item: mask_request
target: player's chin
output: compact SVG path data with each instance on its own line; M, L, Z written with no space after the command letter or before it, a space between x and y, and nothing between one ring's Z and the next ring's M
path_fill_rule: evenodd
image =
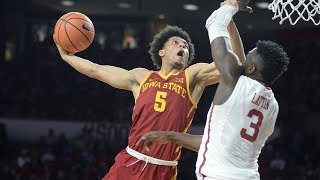
M174 65L176 69L184 69L185 68L185 64L181 62L176 62Z
M176 64L177 63L185 64L186 60L186 59L180 56L177 56L175 62L176 60Z

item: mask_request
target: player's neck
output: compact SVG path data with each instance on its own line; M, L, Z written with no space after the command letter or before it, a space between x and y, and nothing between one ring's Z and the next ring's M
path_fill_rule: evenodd
M249 74L245 75L252 79L256 80L256 81L264 83L264 81L262 77L263 76L261 76L254 74L250 74L248 75Z
M182 69L176 69L172 67L164 67L163 65L159 71L159 73L166 76L166 75L171 74L175 74L182 71Z

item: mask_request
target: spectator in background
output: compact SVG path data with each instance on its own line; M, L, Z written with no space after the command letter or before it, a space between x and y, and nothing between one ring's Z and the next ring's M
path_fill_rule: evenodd
M272 170L279 171L283 171L285 169L286 165L286 161L283 157L280 152L276 152L275 155L274 159L272 159L270 163L270 167Z
M41 162L44 163L50 163L55 161L56 159L56 157L52 147L48 147L47 151L43 154L42 154L41 158Z
M22 168L23 167L27 164L31 162L31 159L28 153L28 150L26 149L21 149L20 153L17 157L17 163L18 167Z
M134 49L138 47L137 41L135 37L135 30L129 25L127 25L124 30L124 34L123 38L122 47L124 49Z
M57 141L56 137L55 132L52 128L49 128L48 131L48 133L45 139L45 143L49 146L52 146L55 142L56 144L56 139Z

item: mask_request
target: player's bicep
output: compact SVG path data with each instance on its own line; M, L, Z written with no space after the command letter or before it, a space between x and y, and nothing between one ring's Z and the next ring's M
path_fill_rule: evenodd
M122 68L106 65L99 65L96 69L94 78L95 78L110 85L111 86L120 89L131 90L131 86L133 80L134 82L134 76L132 72L124 69Z
M194 65L189 67L190 74L193 73L195 77L194 78L195 80L199 82L203 82L205 85L206 86L214 84L219 82L220 78L220 74L214 62L209 64L207 63L198 63Z

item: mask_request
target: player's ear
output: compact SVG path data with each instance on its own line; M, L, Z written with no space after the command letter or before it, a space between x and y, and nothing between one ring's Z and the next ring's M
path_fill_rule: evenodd
M248 74L253 74L255 72L256 68L254 64L251 64L248 69Z
M158 53L160 57L163 57L165 54L165 50L161 49L161 51L160 49Z

